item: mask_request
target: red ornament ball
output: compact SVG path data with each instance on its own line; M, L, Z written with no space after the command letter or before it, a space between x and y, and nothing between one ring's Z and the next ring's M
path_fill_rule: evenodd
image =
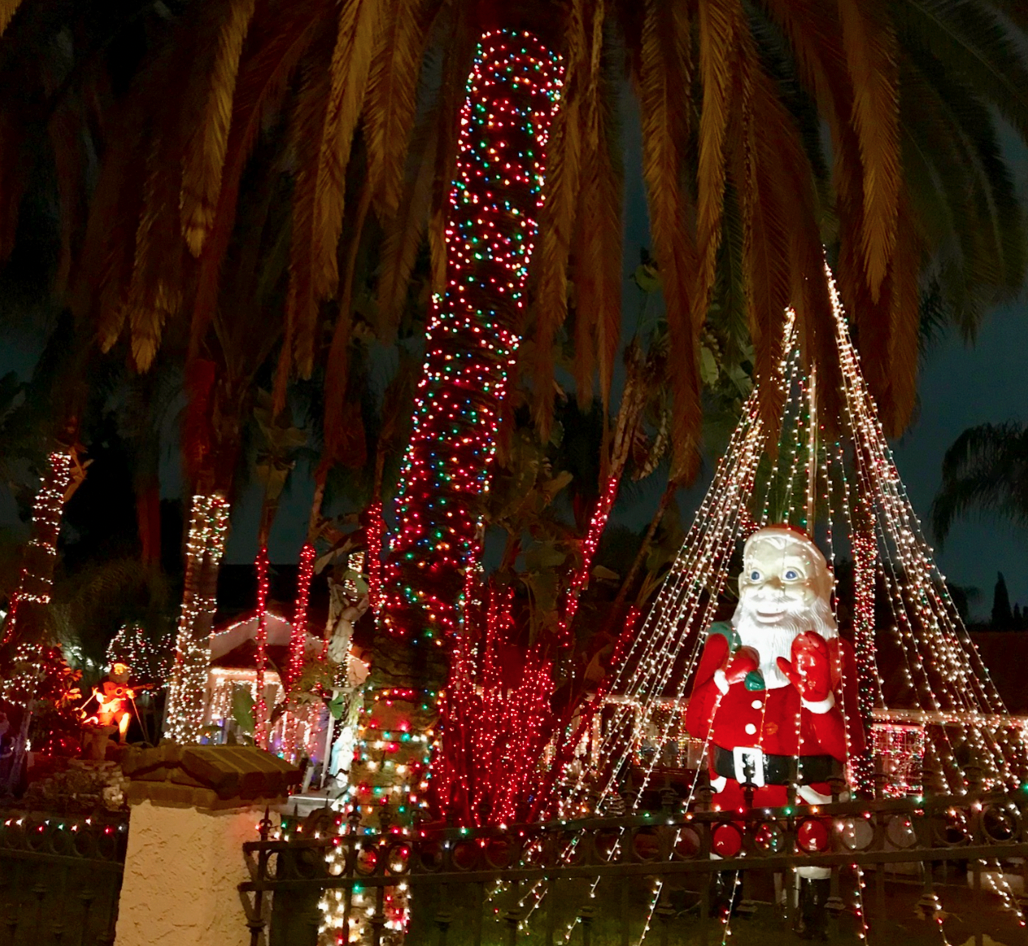
M811 852L819 852L827 850L829 846L829 830L822 820L809 819L802 822L798 830L798 843L801 850Z

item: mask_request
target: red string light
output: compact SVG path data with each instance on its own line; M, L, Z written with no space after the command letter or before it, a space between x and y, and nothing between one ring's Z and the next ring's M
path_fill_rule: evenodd
M267 661L267 599L269 586L268 573L268 552L266 546L262 546L258 553L256 561L257 593L256 615L257 619L256 648L256 695L254 717L254 738L257 746L267 748L267 708L265 694L265 673Z
M303 669L305 658L307 635L307 619L310 587L313 575L316 552L315 547L308 541L301 551L297 580L297 589L291 636L287 676L287 685L292 684L299 676Z

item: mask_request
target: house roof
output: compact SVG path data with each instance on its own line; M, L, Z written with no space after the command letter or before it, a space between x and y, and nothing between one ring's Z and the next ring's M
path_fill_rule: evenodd
M258 619L256 614L250 613L216 628L211 637L211 665L226 668L249 669L256 667ZM281 666L287 661L293 625L281 615L269 610L266 617L267 655L271 666ZM306 644L306 654L319 653L322 641L308 632Z

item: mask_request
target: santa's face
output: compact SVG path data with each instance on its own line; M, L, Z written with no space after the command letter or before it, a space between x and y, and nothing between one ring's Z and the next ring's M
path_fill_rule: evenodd
M830 602L831 581L825 561L813 547L788 531L772 527L752 535L744 550L744 568L739 577L739 603L732 620L742 645L754 648L759 654L759 668L769 690L790 684L777 665L777 658L791 659L791 648L796 635L812 629L827 639L837 634Z
M809 612L818 600L822 581L824 567L801 541L777 534L772 538L751 540L745 550L743 570L739 578L739 606L756 624L776 627L799 615Z

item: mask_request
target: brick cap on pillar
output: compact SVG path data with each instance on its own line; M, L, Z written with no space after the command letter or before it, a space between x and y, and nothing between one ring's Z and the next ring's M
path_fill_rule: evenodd
M302 775L298 767L253 746L210 746L164 743L156 748L144 749L130 747L121 759L122 772L131 780L125 796L131 805L147 800L158 805L170 807L194 807L214 810L236 808L258 804L274 804L284 800L290 788L300 783Z

